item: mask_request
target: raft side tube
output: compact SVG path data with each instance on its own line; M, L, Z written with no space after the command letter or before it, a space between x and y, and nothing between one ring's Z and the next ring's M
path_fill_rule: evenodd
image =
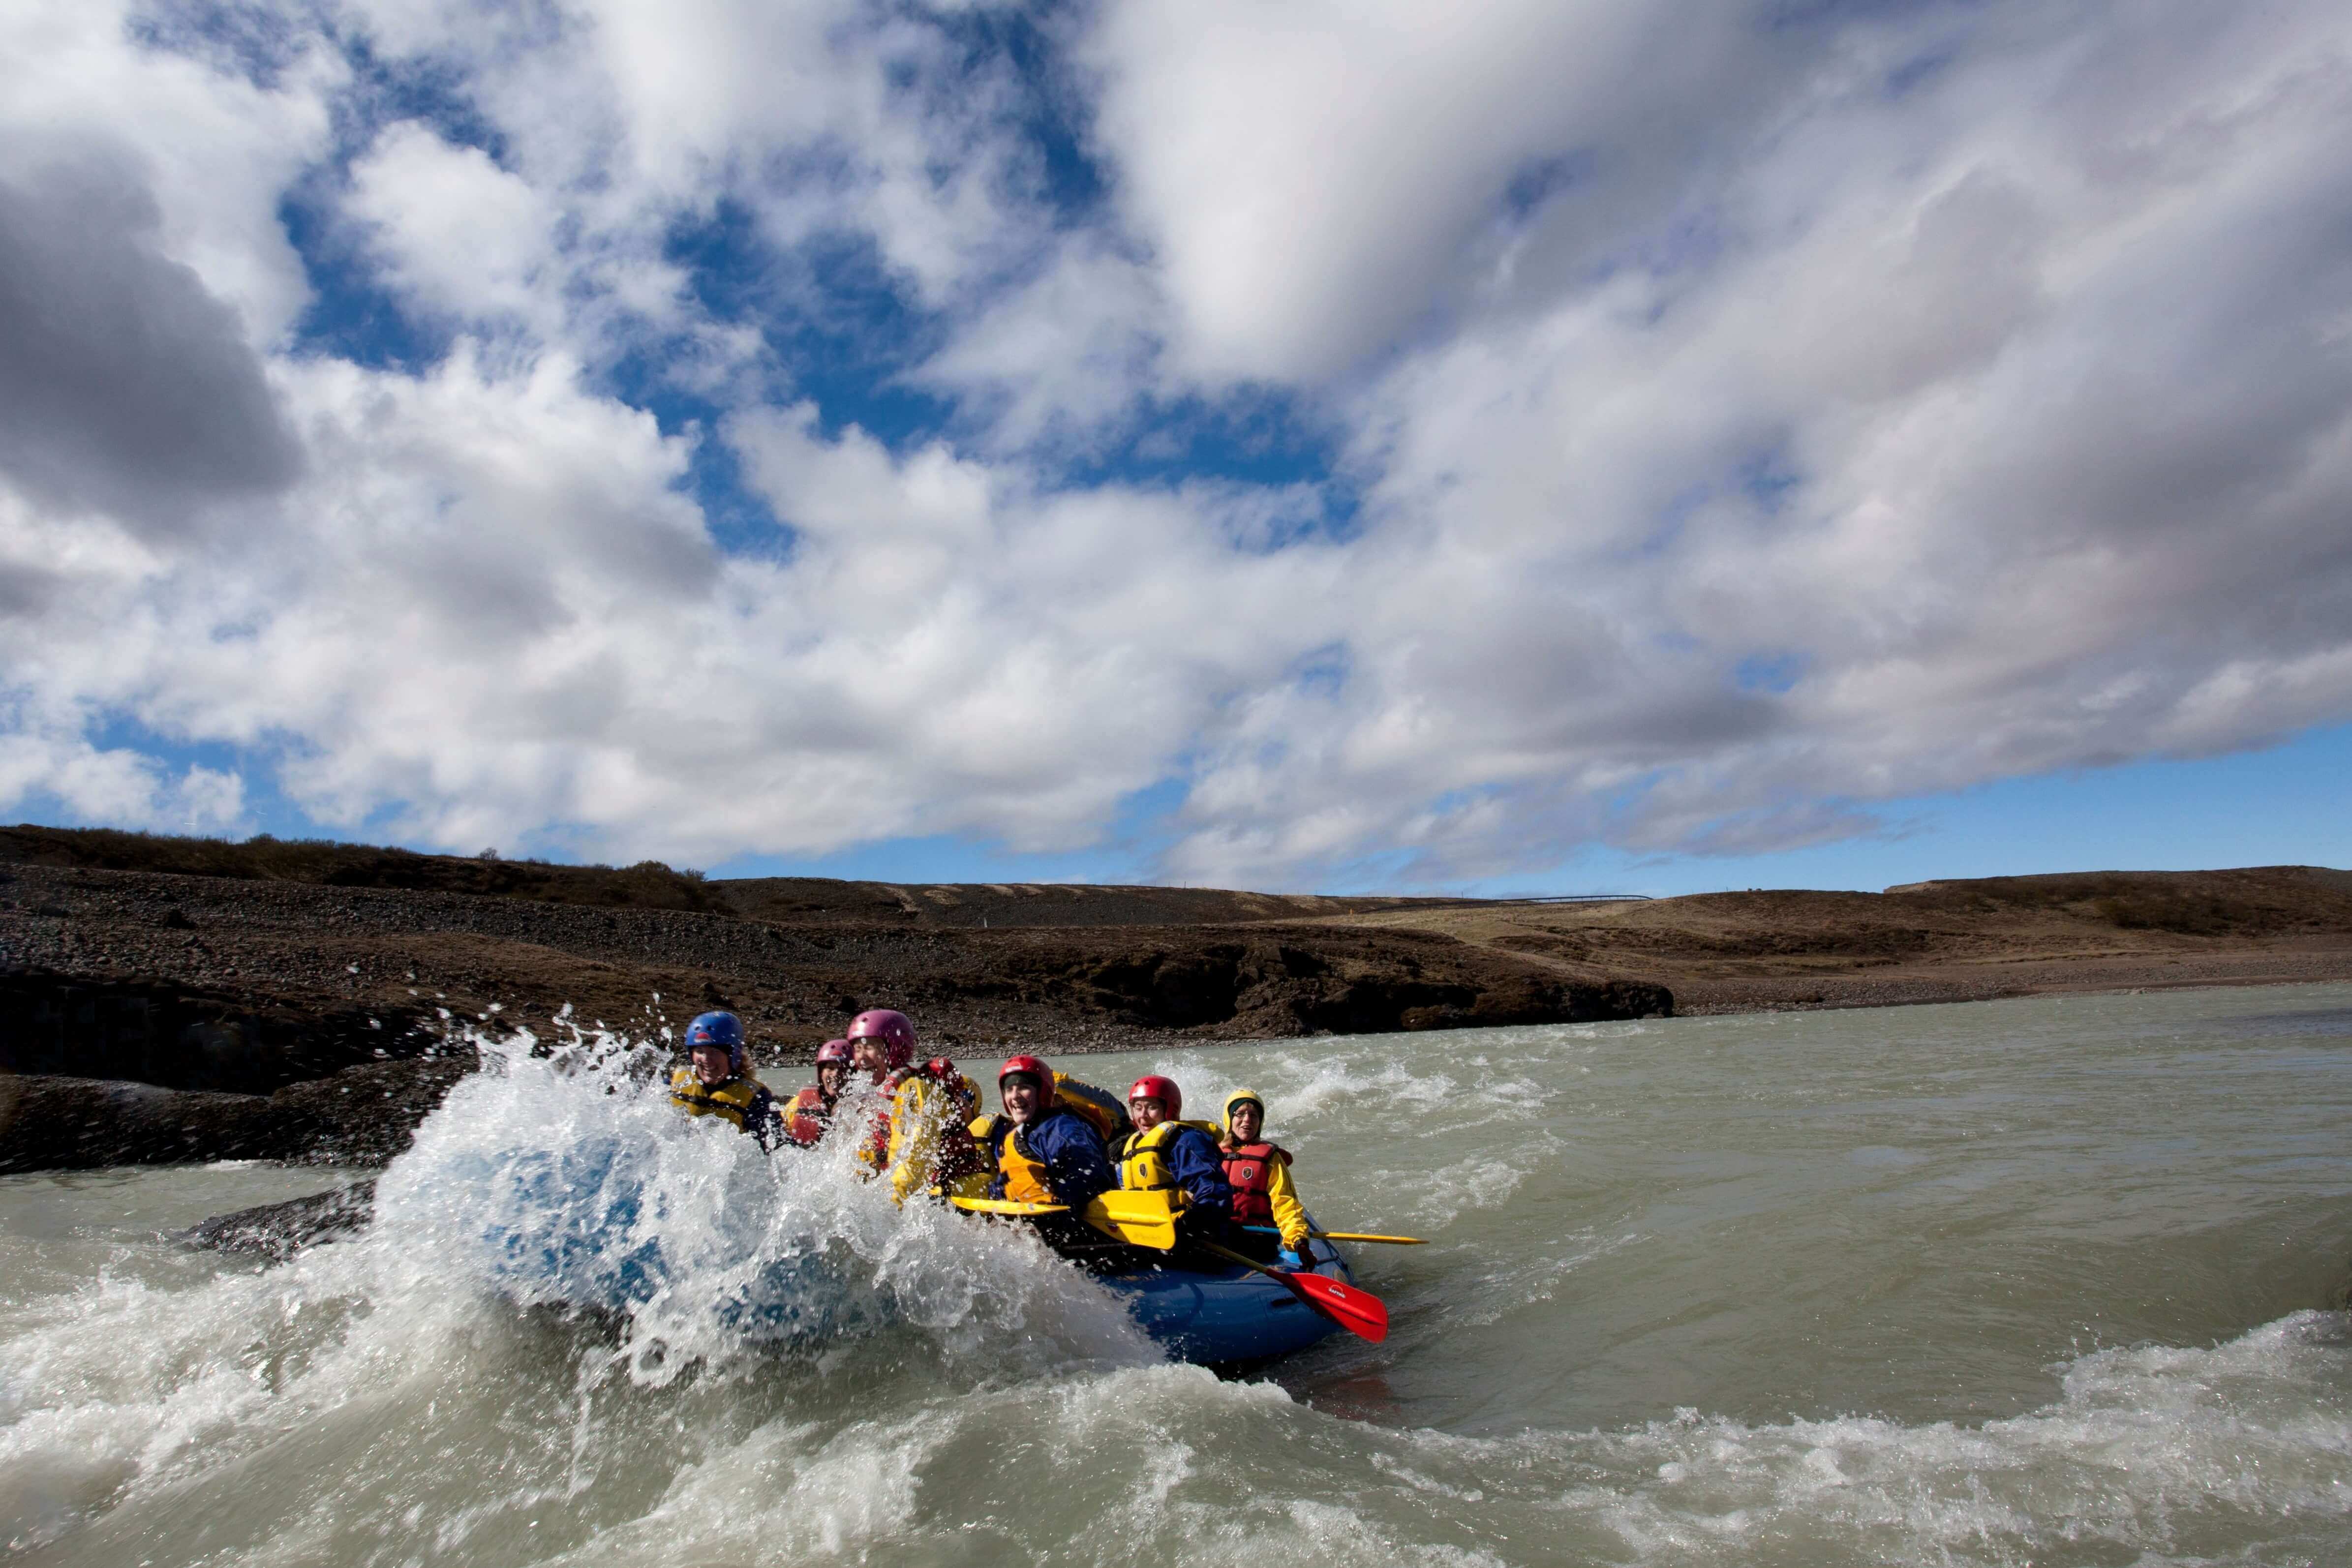
M1299 1352L1339 1331L1339 1325L1278 1282L1234 1264L1213 1268L1150 1266L1134 1272L1102 1276L1098 1282L1125 1300L1131 1317L1175 1359L1204 1365L1262 1360ZM1355 1282L1346 1259L1329 1242L1311 1241L1314 1273L1346 1283Z

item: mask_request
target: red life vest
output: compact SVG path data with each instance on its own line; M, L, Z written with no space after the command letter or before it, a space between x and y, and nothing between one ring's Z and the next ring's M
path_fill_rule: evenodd
M1263 1142L1224 1147L1224 1175L1234 1192L1232 1215L1234 1224L1272 1224L1270 1185L1274 1162L1291 1163L1291 1155L1277 1145Z
M812 1145L821 1138L831 1122L835 1104L824 1095L820 1086L811 1085L799 1090L787 1113L786 1134L794 1144L803 1146Z

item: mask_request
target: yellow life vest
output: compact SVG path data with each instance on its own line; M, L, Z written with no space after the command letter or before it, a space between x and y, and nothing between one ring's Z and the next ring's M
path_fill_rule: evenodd
M670 1082L671 1101L695 1116L718 1115L729 1121L740 1130L745 1128L748 1115L764 1087L755 1077L737 1077L715 1087L706 1087L689 1066L674 1069Z
M1054 1075L1057 1103L1091 1123L1108 1147L1115 1144L1122 1134L1132 1131L1132 1124L1124 1105L1114 1095L1098 1087L1075 1079L1056 1069Z
M1178 1185L1167 1152L1181 1131L1189 1127L1214 1137L1211 1128L1198 1123L1170 1121L1161 1123L1148 1131L1133 1133L1117 1142L1112 1154L1118 1165L1121 1189L1132 1191L1154 1191L1173 1188Z
M1028 1154L1022 1145L1020 1127L1002 1116L976 1121L972 1125L974 1133L993 1145L998 1168L1004 1179L1004 1197L1012 1201L1053 1204L1061 1201L1048 1182L1045 1164Z

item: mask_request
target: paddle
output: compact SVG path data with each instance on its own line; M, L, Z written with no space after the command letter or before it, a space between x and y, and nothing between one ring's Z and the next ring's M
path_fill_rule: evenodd
M1177 1243L1175 1223L1163 1202L1150 1212L1140 1212L1133 1203L1112 1201L1150 1197L1149 1194L1128 1194L1107 1192L1089 1204L1080 1216L1088 1225L1127 1244L1160 1250L1171 1250ZM955 1197L949 1199L955 1207L971 1212L1031 1217L1070 1213L1066 1205Z
M1427 1239L1363 1233L1350 1233L1310 1231L1309 1236L1319 1239L1403 1245L1428 1245ZM1280 1234L1276 1227L1246 1226L1242 1228L1254 1233L1267 1234Z
M1195 1242L1198 1249L1267 1276L1284 1284L1303 1301L1368 1342L1378 1343L1385 1339L1388 1330L1388 1313L1384 1303L1369 1293L1312 1272L1294 1272L1265 1266L1242 1254L1213 1243Z

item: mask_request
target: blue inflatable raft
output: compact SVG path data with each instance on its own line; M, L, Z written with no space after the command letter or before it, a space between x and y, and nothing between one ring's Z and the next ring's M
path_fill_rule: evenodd
M1125 1300L1134 1321L1177 1359L1204 1365L1261 1360L1301 1351L1339 1330L1338 1324L1282 1284L1236 1265L1212 1270L1148 1266L1138 1272L1102 1275L1098 1282ZM1346 1259L1326 1240L1311 1242L1315 1273L1349 1284L1355 1282Z

